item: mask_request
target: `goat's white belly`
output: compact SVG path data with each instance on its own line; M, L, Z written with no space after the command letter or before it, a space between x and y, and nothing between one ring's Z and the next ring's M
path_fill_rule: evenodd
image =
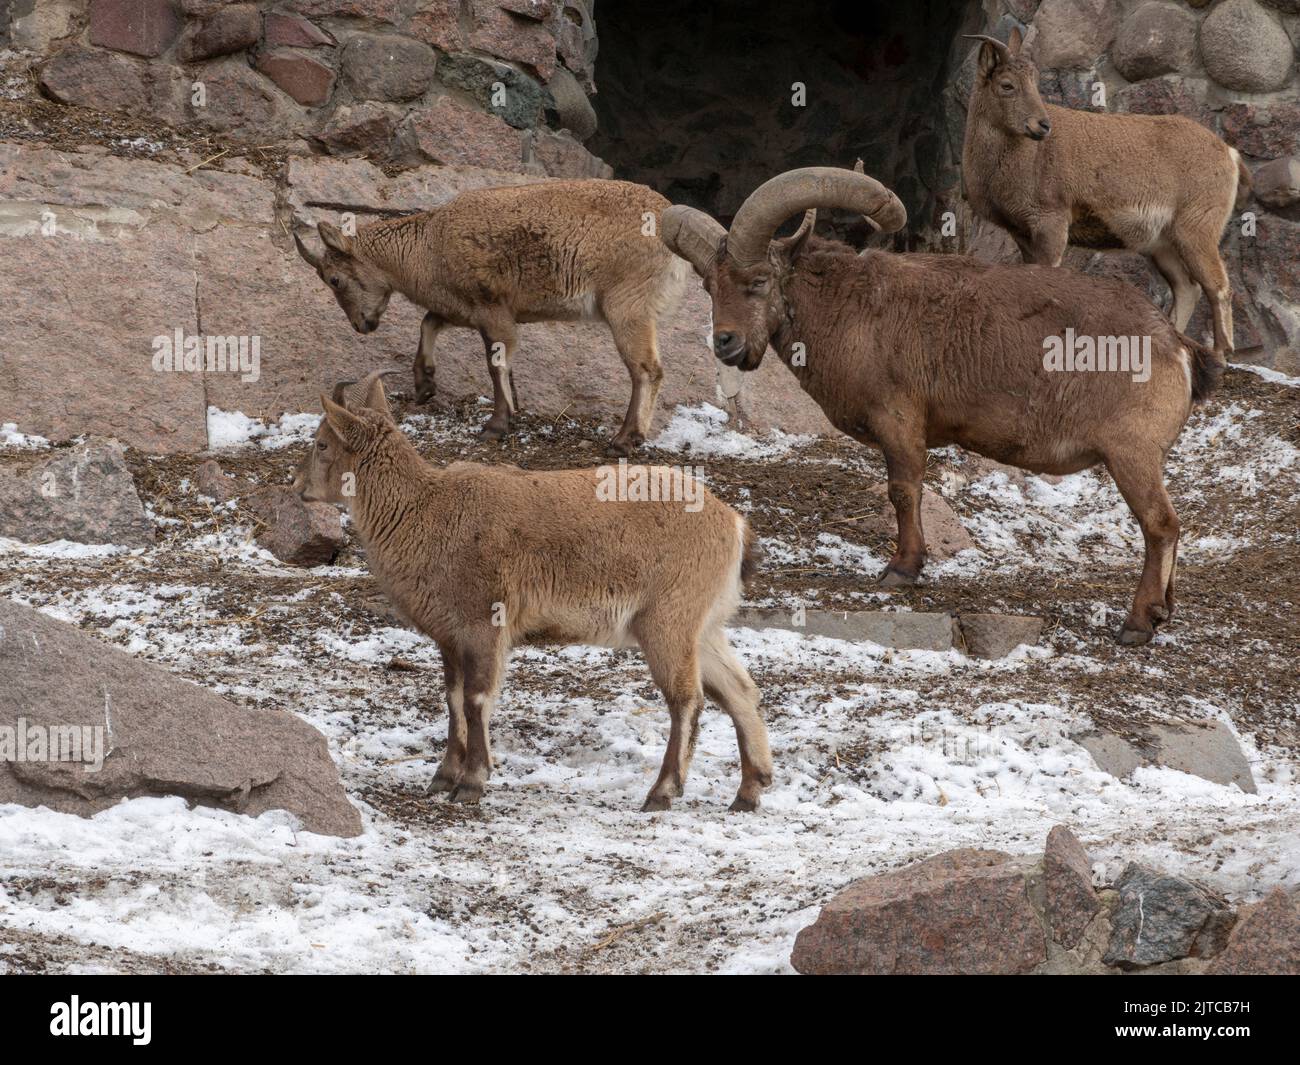
M1136 204L1101 212L1102 219L1106 225L1129 249L1140 252L1151 252L1164 242L1164 235L1173 220L1173 208L1163 204Z

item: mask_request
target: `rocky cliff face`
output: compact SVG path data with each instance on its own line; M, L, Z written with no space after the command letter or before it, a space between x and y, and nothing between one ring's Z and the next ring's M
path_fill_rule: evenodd
M1049 100L1119 112L1188 114L1237 147L1255 174L1255 196L1224 235L1241 357L1295 373L1300 369L1300 102L1295 55L1300 7L1294 0L924 0L913 18L866 22L846 3L804 20L781 9L743 33L711 14L713 34L697 34L691 8L667 2L652 8L605 0L600 12L610 44L596 76L597 37L591 0L283 0L256 3L180 0L11 0L0 12L0 260L7 314L0 358L0 421L58 439L94 430L155 451L195 451L205 446L208 406L266 417L314 407L322 385L381 365L408 366L416 342L420 313L396 300L377 335L356 336L326 290L292 252L293 224L373 218L430 207L471 186L611 173L593 149L618 163L618 172L726 216L758 180L791 166L865 159L908 203L907 247L1015 258L1009 240L972 219L961 197L959 162L975 49L960 33L1024 31ZM603 326L528 326L515 375L526 407L615 420L629 385ZM703 345L708 303L695 284L662 330L666 405L716 400L714 365ZM259 343L258 373L158 371L156 342L179 334ZM760 421L803 432L827 427L773 359L747 382L747 408ZM452 329L440 341L439 387L450 400L484 393L487 382L478 338ZM1066 263L1091 272L1117 273L1164 301L1164 284L1141 257L1074 252ZM741 49L745 62L705 71L707 59ZM806 108L791 112L794 81L807 87ZM1206 328L1204 300L1191 329Z

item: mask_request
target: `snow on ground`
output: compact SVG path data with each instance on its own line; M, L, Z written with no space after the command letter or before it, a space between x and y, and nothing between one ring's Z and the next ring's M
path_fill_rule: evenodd
M761 688L778 775L756 816L725 813L738 782L734 732L720 712L707 709L686 793L667 814L638 812L665 750L669 719L638 655L627 650L526 648L516 652L492 729L496 767L483 806L468 809L422 796L446 737L437 650L415 634L363 614L338 586L364 577L364 567L345 563L303 572L282 565L254 544L232 507L169 531L156 548L134 551L0 541L2 591L209 685L233 700L294 711L323 732L366 829L356 840L304 834L284 812L251 819L166 798L129 800L91 819L0 805L0 929L234 970L432 972L583 970L786 972L793 939L829 895L849 881L962 845L1036 854L1053 824L1067 823L1087 842L1101 880L1113 880L1131 859L1197 878L1238 899L1276 883L1300 887L1300 800L1295 749L1263 741L1241 723L1248 695L1229 689L1176 693L1177 651L1206 636L1175 629L1155 654L1123 658L1124 680L1157 717L1222 720L1236 729L1260 787L1256 796L1168 769L1143 769L1124 782L1103 774L1071 736L1095 725L1080 695L1085 681L1115 678L1090 635L1065 630L995 663L952 652L904 652L775 630L731 629L732 641ZM1125 596L1138 575L1141 538L1111 482L1095 472L1018 484L997 471L974 480L957 503L978 547L927 572L932 585L1020 568L1048 586L1079 570L1122 573ZM1183 501L1199 499L1206 475L1268 486L1273 499L1297 497L1296 449L1282 438L1251 435L1252 410L1230 405L1195 416L1169 465ZM655 444L681 455L771 460L806 446L799 438L735 438L708 407L677 411ZM884 554L827 530L794 538L768 534L769 564L876 573ZM268 426L219 411L213 446L263 450L309 437L308 415ZM425 415L403 423L424 444L461 448L477 427ZM1209 528L1185 544L1185 557L1220 557L1249 532ZM244 581L256 589L259 618L227 599ZM395 655L423 671L387 670ZM543 444L564 426L529 430ZM823 463L879 462L847 453ZM1300 717L1295 692L1278 712ZM1242 493L1245 511L1266 503Z

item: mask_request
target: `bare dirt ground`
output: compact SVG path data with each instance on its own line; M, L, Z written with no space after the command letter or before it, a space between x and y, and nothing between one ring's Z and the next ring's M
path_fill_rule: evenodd
M784 971L793 935L843 883L958 845L1036 852L1052 823L1071 823L1108 879L1130 858L1197 877L1239 899L1300 878L1300 665L1300 389L1235 369L1211 404L1195 413L1168 464L1170 490L1184 526L1177 615L1148 648L1120 648L1113 641L1140 572L1141 536L1104 472L1048 481L1009 478L954 450L934 453L927 477L971 530L977 548L928 569L917 589L884 594L873 583L893 544L864 514L865 489L884 480L880 457L845 440L741 439L699 412L678 411L644 459L702 466L711 489L751 517L769 556L750 599L758 603L1038 614L1048 621L1042 645L990 664L953 652L904 652L789 633L733 630L733 639L761 689L779 772L762 812L748 819L723 813L737 779L734 737L710 710L685 797L666 815L636 812L662 754L668 719L635 652L527 649L515 657L492 729L498 767L482 807L462 808L423 794L446 733L436 649L392 620L353 542L333 566L296 571L255 548L251 515L199 496L191 484L199 458L129 455L141 494L160 526L155 549L111 552L0 542L0 592L48 610L235 700L301 714L324 732L368 827L356 842L300 834L290 818L187 809L180 799L135 800L90 820L0 807L0 971ZM1070 735L1098 725L1126 733L1143 720L1228 721L1253 763L1258 797L1155 767L1121 783L1100 772ZM484 413L472 404L434 414L398 403L405 427L430 461L504 461L539 469L599 464L607 430L586 423L528 418L506 444L482 444L473 433ZM305 447L301 439L278 449L253 444L217 455L226 471L258 483L285 482Z

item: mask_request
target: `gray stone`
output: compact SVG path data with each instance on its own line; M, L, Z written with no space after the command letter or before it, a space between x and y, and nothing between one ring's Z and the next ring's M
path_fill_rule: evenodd
M1262 203L1273 208L1286 208L1300 201L1300 158L1293 156L1287 156L1272 161L1259 168L1253 175L1253 194Z
M964 849L946 852L906 868L852 883L824 905L815 923L798 933L790 963L803 974L1012 974L1028 972L1047 959L1044 932L1029 901L1026 864L999 851Z
M33 736L79 727L82 760L50 761L48 744L43 760L20 761L0 758L0 801L89 817L129 797L179 795L194 803L254 816L278 808L296 815L307 831L340 836L358 836L362 827L359 814L346 797L323 735L290 712L245 708L28 607L0 597L0 723L16 736L21 722L30 755ZM93 750L97 727L103 759L100 770L87 772L88 751Z
M412 112L402 127L419 159L449 166L477 166L503 170L521 170L523 163L522 134L499 117L479 111L448 96L440 96L428 107Z
M736 615L732 625L757 629L780 628L805 634L853 641L862 640L901 650L950 650L954 644L954 620L948 613L927 613L908 611L833 611L806 608L798 617L788 609L744 607Z
M1045 912L1053 938L1065 948L1071 949L1077 946L1084 932L1100 908L1101 903L1092 885L1090 862L1081 843L1067 827L1057 825L1049 832L1044 857Z
M308 567L330 563L346 541L338 509L328 503L306 502L288 486L274 484L245 497L244 503L258 518L262 524L256 534L257 543L288 564Z
M486 111L521 129L536 126L543 118L544 92L533 78L506 64L471 55L457 54L444 57L439 61L437 69L438 80L446 86L460 90L475 100Z
M197 469L195 477L195 486L198 492L212 498L218 502L225 502L244 494L248 489L248 485L224 473L217 461L209 459L202 462Z
M1164 0L1150 0L1135 9L1122 24L1112 49L1112 59L1120 73L1130 81L1137 81L1189 68L1193 62L1198 22L1196 16L1186 9Z
M1191 956L1202 930L1219 924L1221 911L1228 909L1222 899L1196 884L1130 862L1115 885L1119 895L1118 905L1112 915L1112 933L1103 962L1125 968L1137 968L1171 961Z
M186 83L176 68L153 66L116 54L78 48L74 46L49 59L40 69L39 82L43 90L57 102L104 111L119 111L138 116L150 116L172 124L185 121Z
M334 72L329 66L306 54L290 50L276 50L263 53L257 57L255 67L298 103L306 107L318 107L329 99L334 83Z
M1294 56L1291 41L1280 24L1253 0L1226 0L1211 11L1200 26L1200 50L1207 73L1224 88L1242 92L1263 93L1279 90L1287 84L1292 70Z
M1042 618L1029 616L988 614L961 614L958 619L966 653L972 657L991 659L1003 658L1022 644L1035 645L1041 635L1044 624Z
M93 0L90 6L90 43L97 46L149 57L157 56L167 49L180 31L182 21L171 0Z
M82 543L148 546L154 542L154 532L138 494L118 441L93 440L47 456L43 453L13 466L0 467L0 535L35 543L64 539Z
M185 62L208 59L238 52L257 44L262 32L262 15L254 4L234 4L222 8L204 21L191 23L184 28L176 47L176 57Z
M1100 768L1118 778L1125 778L1142 765L1163 766L1191 774L1224 785L1235 784L1247 793L1256 793L1257 789L1250 767L1235 737L1228 727L1217 721L1202 725L1172 725L1160 724L1141 727L1139 743L1108 732L1089 732L1072 737L1090 753Z
M341 52L340 71L344 83L356 98L389 101L412 100L424 94L433 83L435 76L436 53L424 43L397 35L357 34L347 39Z
M1042 70L1074 70L1089 69L1106 49L1116 32L1116 15L1113 0L1043 0L1034 17L1030 34L1026 38L1026 49Z
M394 133L404 113L396 107L371 101L365 101L354 105L340 105L314 138L333 155L361 154L378 159L385 159L392 153Z

